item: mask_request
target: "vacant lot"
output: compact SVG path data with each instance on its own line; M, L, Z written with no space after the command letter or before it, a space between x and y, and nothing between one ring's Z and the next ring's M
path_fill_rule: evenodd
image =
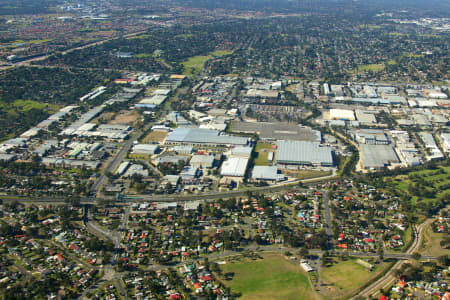
M121 111L120 113L116 114L115 119L108 123L118 125L132 125L137 120L138 114L134 111Z
M257 156L254 162L256 166L265 166L269 165L268 154L270 152L272 152L272 144L268 143L266 143L258 142L255 148L255 152L257 152Z
M367 282L379 272L383 269L380 267L375 267L374 271L369 271L365 268L357 263L352 258L346 261L342 261L334 257L334 263L332 266L324 268L321 273L322 279L329 286L330 298L336 297L340 297L353 291Z
M116 113L110 112L105 112L90 122L93 123L99 124L111 121L114 118L115 114Z
M440 243L443 239L445 237L445 233L437 233L433 232L431 225L428 225L424 232L424 239L421 247L419 251L422 255L438 256L445 255L450 255L450 250L442 248L440 245Z
M283 169L282 172L286 175L291 177L295 177L300 180L309 179L321 177L329 175L333 174L332 173L331 171L311 170L295 170Z
M279 254L269 254L264 256L264 259L259 259L255 261L244 259L243 261L226 264L221 266L223 274L230 273L235 273L231 281L223 281L228 286L234 291L240 292L242 295L241 299L315 299L316 295L309 285L308 277L297 264L287 260Z
M167 135L167 132L165 131L152 131L143 138L142 141L144 143L162 143L165 139Z

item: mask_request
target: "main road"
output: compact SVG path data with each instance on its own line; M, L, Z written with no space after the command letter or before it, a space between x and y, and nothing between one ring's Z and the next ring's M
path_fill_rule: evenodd
M107 178L106 174L111 173L117 169L122 162L126 155L133 145L134 142L141 136L143 132L147 131L154 123L148 123L143 129L134 131L132 135L129 139L125 141L121 148L114 156L107 166L98 179L91 187L91 193L95 193L96 196L100 196L101 189L106 182Z
M275 185L263 187L257 187L233 191L213 192L185 195L180 194L162 195L142 195L130 198L128 202L179 202L200 200L211 201L242 196L245 196L249 193L261 193L278 192L291 189L299 186L299 184L311 185L323 182L336 178L335 172L327 176L303 180L298 180L286 182ZM3 201L8 202L16 201L33 204L61 204L66 203L67 197L60 196L56 197L41 197L37 198L30 196L8 196L0 196ZM80 204L96 204L98 200L115 200L115 197L107 197L103 195L98 195L101 188L106 182L106 175L103 173L93 185L91 191L96 193L96 197L85 197L80 199ZM130 139L119 151L107 166L106 170L112 172L117 168L134 142ZM117 204L127 205L127 198L125 197L125 201Z

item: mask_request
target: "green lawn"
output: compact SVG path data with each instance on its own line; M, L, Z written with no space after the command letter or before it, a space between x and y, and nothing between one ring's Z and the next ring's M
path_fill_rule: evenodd
M254 261L248 260L226 264L221 266L223 275L229 272L234 272L234 278L230 281L224 281L225 285L229 286L232 291L240 292L243 296L239 299L285 299L313 299L317 297L309 284L307 276L301 269L297 263L290 262L278 254L268 254L262 259Z
M420 249L419 248L419 252L423 255L437 256L446 255L450 255L450 250L442 248L440 245L441 240L445 237L445 233L439 233L433 232L431 225L428 225L424 232L424 239Z
M154 55L147 53L142 53L134 55L136 58L146 58L151 57Z
M361 286L369 280L375 274L373 270L372 273L362 266L356 263L355 260L350 259L346 261L341 261L329 267L324 268L321 273L322 279L326 283L331 285L333 290L335 290L341 293L346 293L351 291Z
M203 68L206 62L214 57L218 57L231 54L232 52L233 51L223 50L217 50L212 52L205 56L197 56L191 57L186 61L182 63L184 67L184 75L189 75L198 74Z
M308 179L321 177L325 176L330 175L333 173L330 171L310 170L305 170L303 171L299 171L298 174L298 179Z
M431 202L442 196L446 193L449 193L449 191L444 189L438 190L441 186L449 185L450 181L450 166L442 167L439 168L444 171L442 173L438 172L440 170L423 170L419 171L411 172L407 175L402 175L395 177L392 181L392 185L397 189L407 194L411 197L412 203L417 204L418 197L414 195L410 195L408 192L408 187L411 185L415 185L423 180L425 183L425 188L430 190L435 188L437 192L436 197L432 198L421 197L422 201L427 202Z
M378 72L382 71L385 69L385 65L381 63L382 64L370 64L358 66L357 69L358 72L363 72L367 71Z
M15 110L20 111L26 111L30 110L34 108L36 109L40 109L49 108L50 112L54 112L58 110L61 106L53 104L39 102L31 100L15 100L14 102L10 103L1 102L0 105L0 109L8 113L13 113Z
M257 156L255 159L254 164L258 166L265 166L269 165L270 162L268 160L268 154L272 149L272 144L268 143L258 142L255 148L255 152L257 152Z

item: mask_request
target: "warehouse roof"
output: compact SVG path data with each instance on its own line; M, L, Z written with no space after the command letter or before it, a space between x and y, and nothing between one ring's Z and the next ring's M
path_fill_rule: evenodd
M207 165L212 166L213 163L215 159L216 158L212 155L193 155L190 161L190 164L203 164Z
M365 168L381 168L391 163L398 163L399 161L396 153L393 147L388 145L376 145L360 144L362 163Z
M346 120L355 120L355 118L354 114L352 110L338 109L330 109L330 117L331 119Z
M277 156L277 163L298 164L314 164L329 165L333 165L332 151L330 147L321 147L319 143L315 142L296 141L286 140L277 142L278 149Z
M149 153L153 154L157 152L159 149L159 145L153 144L137 144L133 146L132 152L135 153L141 153L141 154L145 153Z
M293 140L314 141L321 142L321 135L320 131L314 130L308 127L305 127L297 124L280 122L242 122L236 121L232 123L232 131L235 132L251 133L255 133L259 135L261 139L268 140Z
M243 137L229 136L225 135L221 135L219 131L206 129L194 128L189 128L179 127L169 134L165 142L193 143L203 144L201 143L210 144L237 145L247 145L247 138Z
M252 175L252 179L272 180L277 180L279 177L277 171L278 173L278 171L276 166L256 166L253 168Z
M221 175L224 176L242 177L246 175L245 174L247 167L248 162L248 158L232 157L226 160L222 165L221 170Z

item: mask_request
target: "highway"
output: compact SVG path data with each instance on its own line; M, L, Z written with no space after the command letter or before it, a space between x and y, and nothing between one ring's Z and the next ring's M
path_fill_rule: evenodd
M322 177L310 179L292 181L265 187L257 187L233 191L213 192L184 195L180 194L162 195L143 195L131 198L128 202L180 202L200 200L211 201L242 196L246 196L249 192L254 193L261 193L278 192L291 189L298 186L299 182L306 185L316 184L336 178L335 173ZM3 201L8 202L17 201L32 204L62 204L66 203L66 197L42 197L38 198L30 196L9 196L0 196ZM106 170L114 170L118 167L131 146L133 142L129 139L130 146L124 145L109 164ZM80 204L97 204L98 200L106 200L115 201L115 197L107 197L103 195L98 195L95 197L85 197L80 199ZM91 188L93 192L101 190L102 185L105 184L106 175L102 174L97 181ZM127 201L115 204L127 205Z
M2 67L0 67L0 70L4 70L22 66L29 66L32 62L44 60L55 54L62 54L64 55L77 50L81 50L87 48L95 46L100 45L109 41L110 41L122 38L127 38L148 32L145 29L144 31L140 31L118 36L111 38L98 41L94 41L84 45L80 46L73 47L63 51L57 51L47 54L43 54L39 56L28 59Z

